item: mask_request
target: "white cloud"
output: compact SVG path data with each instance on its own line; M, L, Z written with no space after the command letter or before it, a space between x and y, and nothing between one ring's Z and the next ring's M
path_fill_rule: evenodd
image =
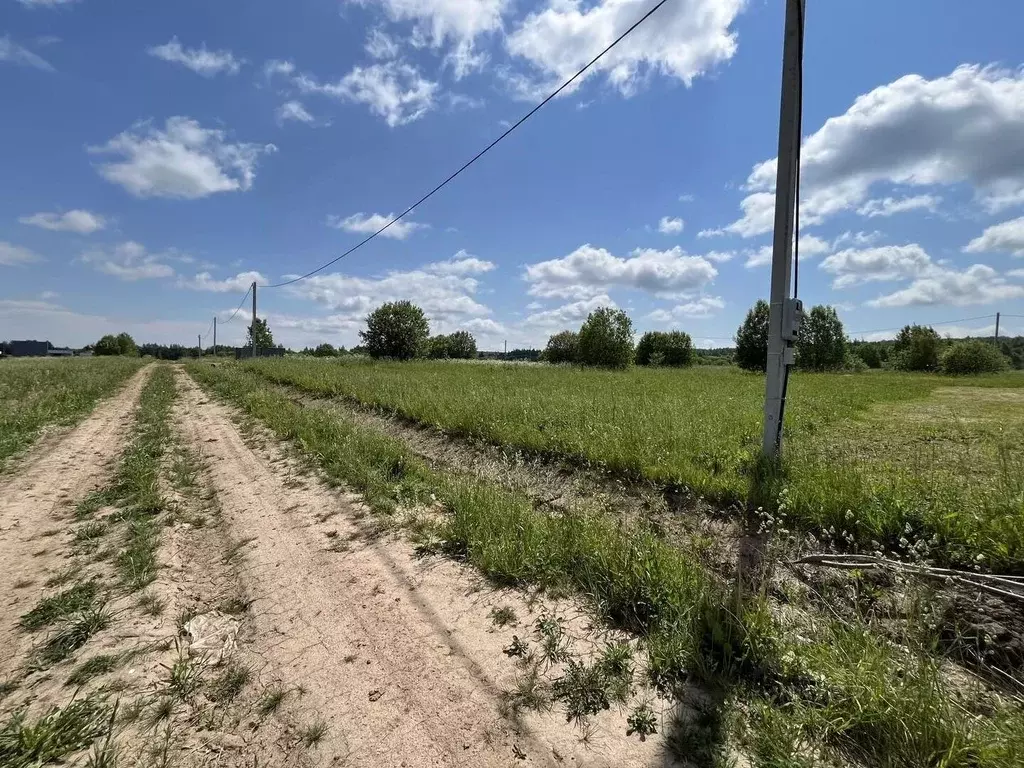
M684 228L684 221L680 218L672 218L665 216L660 219L658 226L658 231L663 234L669 235L678 234L682 232Z
M586 244L567 256L526 266L524 278L531 284L529 290L530 295L548 298L583 298L607 292L616 287L637 289L661 297L687 296L699 291L717 276L717 269L704 257L687 255L679 246L662 252L652 249L635 249L628 258L616 257L606 250Z
M914 306L946 305L961 306L991 304L995 302L1024 299L1024 285L1011 283L987 265L975 264L961 271L944 267L935 267L903 289L867 302L869 306L883 308Z
M723 298L711 296L702 296L691 301L680 304L672 308L655 310L648 315L648 319L653 322L666 324L675 323L683 319L694 319L710 317L725 307Z
M832 248L829 243L814 235L802 235L799 240L799 254L801 259L812 258L823 253L828 253ZM747 253L748 258L744 266L748 268L755 268L771 264L773 253L773 245L766 245Z
M221 192L244 191L251 188L260 156L277 150L273 144L230 143L224 130L202 128L196 120L181 116L168 118L163 131L147 123L139 123L101 146L88 148L92 153L121 155L122 161L101 164L98 171L106 180L119 184L136 197L161 197L195 199Z
M301 102L296 100L291 100L281 105L276 112L276 118L278 122L282 124L288 121L296 121L308 124L316 122L314 116L309 113Z
M92 249L83 253L78 260L84 263L91 264L97 271L131 282L143 279L169 278L175 275L174 269L164 262L173 258L180 258L174 252L150 253L140 242L128 241L115 246L112 250L101 248Z
M925 210L934 213L943 199L939 196L927 194L901 198L886 197L879 199L870 199L858 209L858 213L869 218L880 217L888 217L900 213L916 210Z
M195 290L222 293L236 292L240 293L248 290L254 281L259 285L266 285L270 281L258 271L241 272L238 275L221 280L215 280L210 272L204 272L197 274L192 279L183 279L178 282L180 286Z
M180 64L200 75L206 77L212 77L221 73L232 75L236 74L240 71L243 61L235 58L230 50L208 50L204 44L199 48L184 48L176 37L172 37L168 43L158 46L150 47L147 51L150 55L168 62Z
M704 258L716 263L724 263L733 259L736 253L729 251L711 251L703 254Z
M42 258L31 250L22 246L18 246L6 241L0 241L0 266L17 266L42 261Z
M524 326L540 330L558 330L566 328L576 330L588 316L592 312L601 307L617 308L616 303L606 294L600 294L586 299L566 304L553 309L531 313L523 321Z
M393 59L397 57L400 51L398 43L389 35L379 28L375 28L370 31L364 47L366 51L372 58L379 59Z
M19 222L23 224L40 227L52 231L66 231L81 234L90 234L105 227L107 223L103 217L84 210L76 209L62 213L44 212L18 218Z
M1018 279L1024 279L1024 269L1015 269L1007 272L1007 276Z
M264 66L264 74L269 79L275 76L280 75L288 77L292 76L296 70L295 64L292 61L272 59L267 61Z
M963 250L972 253L1004 252L1019 257L1024 257L1024 216L988 227L980 236L972 240Z
M24 6L30 8L56 8L61 6L70 5L79 1L80 0L17 0Z
M656 73L675 78L690 86L692 80L731 58L737 49L737 37L730 27L744 5L744 0L679 0L667 4L594 66L588 74L604 73L609 83L625 95L633 94L647 74ZM522 96L549 87L553 82L567 79L641 17L652 5L646 0L600 0L584 3L579 0L547 0L543 8L529 14L505 40L508 51L529 63L533 71L528 76L514 74L510 82Z
M881 281L894 281L919 276L933 267L932 259L917 243L901 246L884 246L862 249L848 249L837 252L829 256L820 264L820 268L836 277L832 284L835 289L847 288L868 282Z
M495 269L496 265L489 261L483 260L469 254L465 250L460 250L450 259L428 265L425 269L436 274L447 275L465 275L486 273Z
M925 186L967 184L973 188L977 202L991 212L1024 202L1024 70L1009 71L964 64L948 75L931 80L910 74L859 97L844 114L831 118L802 144L801 222L815 224L839 212L866 206L869 212L877 208L868 201L874 185ZM768 213L774 191L777 162L773 159L754 166L745 187L751 193L742 203L743 216L723 230L749 237L772 230L772 220ZM887 209L881 201L876 210Z
M686 203L694 202L696 200L696 196L693 194L686 193L682 194L678 197L679 202Z
M834 239L832 246L832 250L840 250L843 246L852 245L862 247L873 245L884 236L880 231L867 232L863 231L854 232L850 231L846 231Z
M52 291L44 291L39 295L41 300L47 301L58 298L60 294L56 292Z
M367 214L360 212L342 219L339 215L327 215L327 226L353 233L370 235L378 231L394 218L394 214ZM405 240L415 231L429 225L422 224L405 219L401 219L380 233L380 236L400 240Z
M756 250L749 251L747 259L744 265L747 268L755 268L767 265L771 263L773 255L773 245L765 245Z
M342 78L334 82L323 83L313 76L305 73L294 75L294 66L287 62L274 62L264 67L268 74L284 74L290 76L292 85L304 93L317 93L344 101L366 104L373 114L383 118L390 128L414 122L436 107L439 83L424 78L416 67L401 61L391 61L373 64L365 67L357 66Z
M53 71L54 67L47 61L37 54L12 40L9 35L0 36L0 62L7 62L23 66L31 67L45 71Z

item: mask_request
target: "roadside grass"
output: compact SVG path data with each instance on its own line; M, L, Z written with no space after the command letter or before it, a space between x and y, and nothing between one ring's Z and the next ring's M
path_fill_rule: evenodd
M853 375L796 373L791 380L786 414L787 444L784 472L759 503L785 507L788 524L820 533L832 530L844 546L900 548L937 537L932 557L954 564L971 564L979 553L993 569L1024 570L1024 375L1010 374L971 378L880 372ZM589 464L619 474L686 490L722 505L753 501L760 436L764 378L725 368L699 367L687 370L645 369L614 372L554 366L461 364L452 361L399 363L303 360L250 361L241 365L273 382L293 386L316 397L338 397L383 410L451 434L475 438L530 453ZM847 511L858 511L857 525L850 525Z
M33 360L5 360L0 370L0 470L10 458L30 445L45 426L72 424L92 410L99 399L111 394L145 363L141 360L126 358L90 358L86 359Z
M30 721L25 710L15 711L0 727L0 764L8 768L32 768L46 764L64 762L66 757L87 747L108 732L111 726L110 708L100 696L91 696L83 699L73 700L63 708L55 708L37 719Z
M23 629L31 631L56 623L74 614L91 607L99 591L99 586L96 580L91 580L77 583L70 587L54 595L41 599L35 607L21 617L20 625Z
M749 726L766 757L762 765L796 765L804 744L820 745L834 757L886 766L927 765L970 768L1011 766L1024 729L1022 711L995 698L986 711L973 712L954 684L941 675L929 649L904 637L905 647L875 634L855 619L842 626L783 627L769 612L763 598L740 603L736 592L644 526L628 526L605 514L568 512L553 517L535 509L530 499L470 477L434 471L398 441L359 424L333 409L305 409L272 389L261 375L241 367L191 364L187 370L207 387L231 401L283 439L294 443L327 477L362 492L373 510L386 518L399 507L440 506L447 513L436 530L446 553L471 563L499 583L571 590L589 599L597 613L616 626L627 628L643 638L647 673L654 684L669 693L687 679L787 713L788 741L779 737L777 723L764 719ZM581 717L605 705L588 667L563 691ZM557 619L538 624L539 661L565 661ZM627 662L621 651L609 651L607 662L612 670ZM715 729L709 726L685 738L707 740ZM530 646L522 641L511 654L527 658ZM708 713L708 723L725 722L723 712ZM528 685L522 696L529 700L536 691ZM642 712L637 727L649 725ZM509 700L506 707L517 710L517 700Z

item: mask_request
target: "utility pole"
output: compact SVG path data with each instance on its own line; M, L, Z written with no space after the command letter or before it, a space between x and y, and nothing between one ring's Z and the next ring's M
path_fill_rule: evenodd
M198 357L201 358L202 356L202 352L201 335L198 335Z
M998 349L999 338L1000 316L1000 312L996 312L995 333L995 343Z
M257 311L256 298L257 284L255 280L252 285L252 310L251 335L252 357L256 358L256 329Z
M215 359L217 356L217 319L216 314L213 319L213 355Z
M504 359L507 359L508 352L507 349L507 340L504 340Z
M794 235L796 223L799 153L801 137L803 30L805 0L786 0L786 10L776 191L765 404L764 417L763 452L766 458L775 459L780 451L789 368L794 358L793 347L802 317L802 304L790 295Z

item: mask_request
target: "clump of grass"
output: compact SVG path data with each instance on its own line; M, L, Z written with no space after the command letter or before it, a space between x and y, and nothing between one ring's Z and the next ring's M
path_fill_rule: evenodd
M277 711L286 699L288 693L283 687L275 686L267 689L258 704L258 710L261 715L265 717Z
M78 700L74 700L62 708L55 708L34 721L29 721L25 710L14 711L0 728L0 764L14 768L29 768L50 763L62 762L69 755L88 746L107 731L110 710L99 697L89 697Z
M103 521L98 520L89 522L79 526L76 530L74 538L76 542L88 542L99 538L106 534L107 530L107 524Z
M202 686L205 669L205 663L200 659L191 658L186 650L179 646L177 657L170 667L166 667L167 675L163 685L169 698L185 701L190 700Z
M223 671L208 684L207 692L211 700L219 702L229 702L235 699L249 682L252 676L252 669L236 662L230 662Z
M541 677L539 663L532 663L519 675L513 688L502 692L499 699L499 713L504 717L518 717L525 711L545 711L550 708L551 702L550 694Z
M496 627L502 628L517 623L517 616L514 610L510 607L506 606L501 607L492 609L490 615L492 622Z
M310 724L299 731L299 738L305 747L310 748L317 746L322 741L328 730L328 726L325 720L318 718Z
M544 613L537 620L535 624L535 633L539 642L541 660L549 665L569 660L569 652L568 641L564 632L563 622L560 618Z
M66 686L79 686L83 685L95 677L110 673L118 667L120 660L118 655L102 654L93 657L84 662L75 669L67 679Z
M98 594L99 588L95 579L78 583L54 595L41 599L35 607L21 617L20 626L27 630L35 630L53 624L90 607Z
M137 604L140 609L145 615L154 616L161 616L165 608L164 602L159 596L152 592L145 592L137 599Z
M222 612L231 615L238 615L246 612L252 604L252 600L236 596L222 602L218 609Z
M69 565L50 576L44 583L46 587L54 587L63 585L75 578L79 571L79 569L72 565Z
M566 721L582 726L587 723L589 717L610 708L611 704L609 693L610 681L609 676L600 664L587 665L577 659L571 659L567 662L565 675L555 681L553 686L554 698L562 702L566 715Z
M645 741L647 736L657 734L658 722L657 717L648 703L641 703L633 709L627 719L627 736L637 734L641 741Z
M56 632L34 654L33 667L39 669L51 666L70 657L74 652L83 647L91 636L109 626L111 615L100 606L92 606L79 613Z
M79 502L75 509L74 514L75 519L79 521L87 520L103 507L109 505L112 501L111 494L108 488L91 493Z
M528 658L530 651L529 643L521 638L517 635L513 635L510 645L503 649L504 654L512 658L516 658L522 660Z

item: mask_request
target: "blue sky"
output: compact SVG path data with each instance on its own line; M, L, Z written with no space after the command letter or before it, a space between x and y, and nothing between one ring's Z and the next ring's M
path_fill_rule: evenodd
M194 343L216 314L226 321L252 280L271 283L312 269L358 242L381 218L402 210L476 152L649 8L653 0L235 0L138 3L95 0L0 0L0 170L0 338L48 338L56 344L85 345L105 332L128 330L140 341ZM351 346L368 310L384 301L408 298L424 306L436 331L470 329L485 349L539 344L602 304L626 308L638 330L681 327L705 347L726 344L750 304L767 293L780 73L783 0L671 0L574 90L548 106L407 220L322 274L290 288L259 290L260 305L279 341L294 347L326 341ZM1019 42L1024 6L1011 0L966 4L952 0L838 3L811 0L807 13L800 298L837 306L849 332L1024 311L1024 75ZM991 319L939 326L944 333L991 332ZM221 327L222 343L241 342L246 314ZM1007 318L1003 330L1024 333L1024 320Z

